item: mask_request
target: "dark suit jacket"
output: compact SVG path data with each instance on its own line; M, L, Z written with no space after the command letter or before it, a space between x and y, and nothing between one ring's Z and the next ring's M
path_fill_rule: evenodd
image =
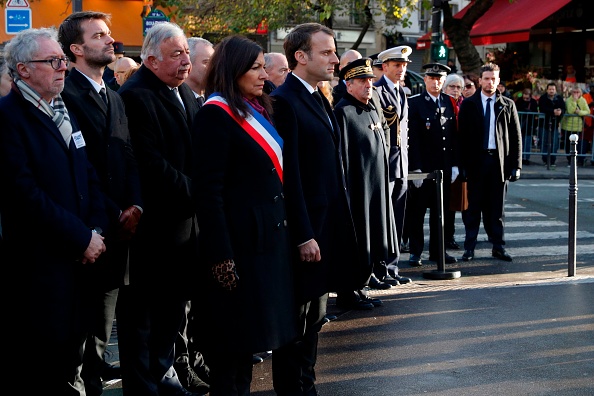
M354 228L348 205L344 175L342 170L341 133L328 101L321 94L326 110L326 114L304 85L291 72L286 78L285 83L272 92L274 103L274 117L277 129L284 141L283 153L284 163L284 185L287 202L289 228L296 253L297 246L315 238L320 247L322 262L307 263L299 261L295 253L297 284L297 294L300 302L309 301L337 288L356 289L355 285L349 285L349 274L352 263L356 257Z
M144 205L144 213L137 230L136 240L132 247L130 267L130 281L138 280L149 285L157 285L162 289L168 286L177 290L181 281L191 278L189 270L195 266L194 257L196 240L195 217L191 196L192 140L190 127L199 108L193 92L185 83L178 87L185 109L171 90L153 72L143 65L118 91L124 101L128 118L131 138L139 169Z
M389 176L391 181L398 179L406 179L409 171L408 161L408 110L409 112L408 100L402 88L399 86L399 92L404 104L402 108L401 113L394 118L394 113L396 109L397 100L384 75L374 84L382 106L386 119L395 119L390 123L390 140L389 165L390 163ZM401 142L400 146L396 145L398 132L400 132Z
M441 108L439 113L433 98L424 90L423 92L410 98L409 105L409 165L411 170L419 169L423 172L432 172L436 170L443 170L444 182L450 183L451 176L451 168L458 165L458 141L456 117L453 103L448 95L440 93L439 99Z
M473 178L480 177L480 173L484 148L484 128L483 123L484 115L480 89L475 94L463 100L458 117L460 145L462 153L461 158L462 165L470 182ZM522 165L521 159L522 153L521 129L519 119L514 102L510 99L503 96L497 91L494 105L496 121L496 142L500 166L500 181L503 182L508 179L514 169L521 169Z
M104 263L97 263L110 268L96 273L97 277L101 276L106 282L105 286L112 289L118 286L122 282L128 259L128 244L118 240L116 233L119 223L119 217L122 211L133 205L143 207L137 163L131 145L127 119L123 102L120 96L111 89L107 89L108 105L105 104L88 79L74 68L68 75L62 96L70 112L75 114L80 125L85 141L88 155L99 176L106 199L106 207L110 221L110 228L105 234L108 248L105 255L109 259Z

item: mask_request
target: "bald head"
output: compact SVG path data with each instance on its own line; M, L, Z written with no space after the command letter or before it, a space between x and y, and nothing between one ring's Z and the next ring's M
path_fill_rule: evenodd
M133 58L123 56L115 61L114 66L114 75L119 86L123 84L123 78L126 72L131 68L139 66L137 62Z
M340 70L345 66L352 62L353 61L362 58L362 56L358 51L354 50L347 50L342 54L340 58L339 69Z

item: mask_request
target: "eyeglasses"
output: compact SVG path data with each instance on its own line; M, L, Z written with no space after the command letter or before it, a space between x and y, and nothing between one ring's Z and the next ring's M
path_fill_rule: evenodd
M469 83L464 86L466 89L469 89L474 86L474 83Z
M450 85L447 87L451 88L456 89L461 89L462 87L458 85Z
M54 70L59 70L62 64L63 61L66 67L68 67L70 63L70 59L66 56L62 57L64 58L54 58L43 60L31 60L26 63L49 63Z

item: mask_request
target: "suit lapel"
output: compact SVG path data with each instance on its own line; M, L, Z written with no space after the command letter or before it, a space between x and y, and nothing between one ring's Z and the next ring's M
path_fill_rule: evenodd
M88 98L89 102L97 107L102 111L104 115L107 115L107 105L103 101L92 85L88 80L82 73L75 69L73 69L70 74L68 78L72 79L74 86L79 93L80 98ZM110 89L106 87L106 91Z

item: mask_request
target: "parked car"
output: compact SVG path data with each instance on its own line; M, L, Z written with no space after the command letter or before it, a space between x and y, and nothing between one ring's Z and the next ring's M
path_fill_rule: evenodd
M411 90L411 95L415 95L421 93L425 88L423 75L417 72L411 70L407 70L404 81L406 86Z

